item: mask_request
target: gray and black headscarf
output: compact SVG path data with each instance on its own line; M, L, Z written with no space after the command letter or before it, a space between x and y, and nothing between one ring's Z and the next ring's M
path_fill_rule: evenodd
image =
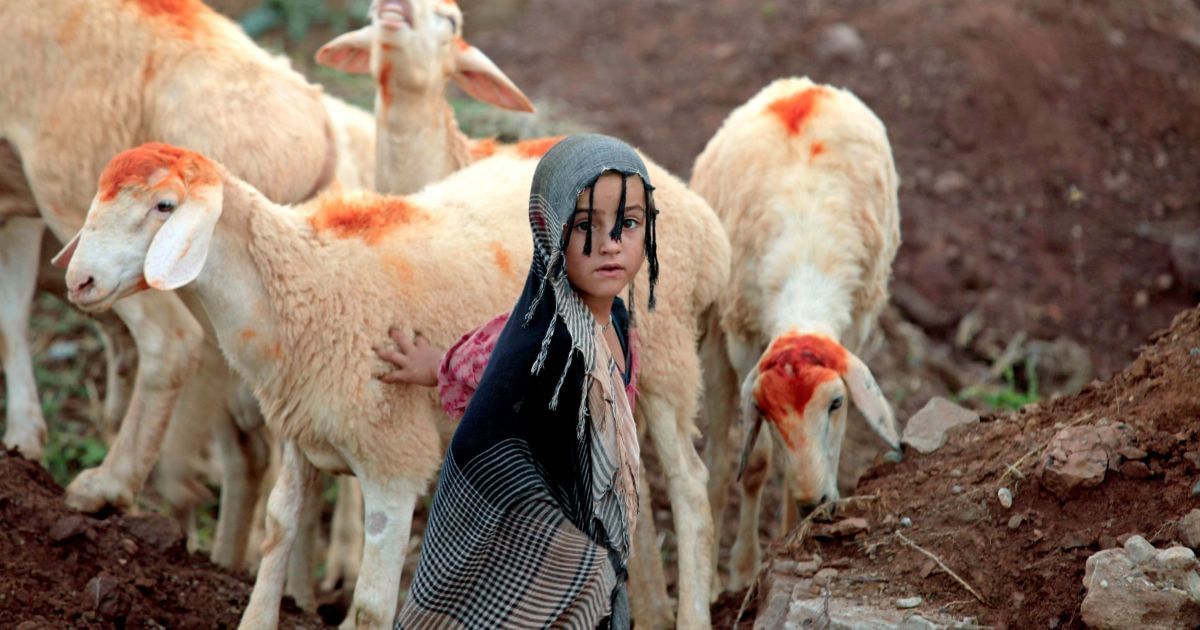
M655 250L653 190L644 163L627 144L601 135L578 135L561 140L541 159L532 182L529 213L534 243L533 261L522 293L499 338L446 454L411 592L397 620L397 628L484 627L630 627L625 577L636 507L637 451L636 432L617 372L593 316L568 281L564 257L579 194L607 172L642 178L647 194L645 242L652 308L658 272ZM634 290L631 284L627 305L613 304L630 326L633 322Z

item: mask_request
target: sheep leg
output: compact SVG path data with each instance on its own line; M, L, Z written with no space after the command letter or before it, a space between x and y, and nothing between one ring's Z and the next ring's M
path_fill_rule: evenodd
M707 472L690 439L690 431L695 405L694 401L672 401L646 392L643 397L646 412L644 417L667 480L678 546L678 628L698 628L710 626L709 594L711 586L711 559L713 521L709 509L706 490Z
M704 452L705 464L709 473L708 495L714 523L712 554L712 586L711 595L714 599L722 590L719 568L720 546L722 527L735 465L733 458L738 449L729 437L730 427L738 412L738 392L735 384L740 382L726 354L723 335L717 326L717 319L711 316L708 330L700 345L701 361L704 366L704 399L702 407L706 420L705 434L706 444Z
M629 591L633 594L631 598L632 615L638 628L669 628L674 626L673 610L667 591L659 543L653 516L650 487L645 475L645 467L639 469L639 509L631 556L629 560Z
M122 417L127 412L132 388L130 377L136 373L137 354L134 339L119 318L109 313L97 313L93 318L104 347L106 363L106 384L100 430L106 441L110 443L114 440Z
M0 290L0 350L6 382L6 426L3 441L5 447L18 449L29 460L40 461L44 444L48 436L34 377L32 359L28 337L30 313L38 269L39 249L45 224L39 218L11 217L0 223Z
M331 524L330 541L326 556L326 574L320 588L325 591L330 591L340 588L349 591L353 590L359 571L363 548L363 501L361 488L356 478L344 475L338 477L338 493Z
M267 466L259 486L251 523L246 549L245 567L251 575L256 575L261 561L261 548L266 536L266 526L267 504L271 492L279 475L279 468L282 457L282 445L277 437L270 433L268 428L266 435L268 441L267 460Z
M405 479L378 479L359 474L359 479L363 495L365 516L364 541L361 569L349 613L341 628L391 628L398 609L400 580L410 536L413 512L423 484Z
M319 481L306 488L306 495L295 542L291 549L285 586L285 594L291 596L297 606L306 611L316 611L315 580L315 551L318 541L318 528L320 523L323 505L322 496L322 485Z
M279 475L268 499L265 537L261 548L262 559L249 602L239 625L243 629L276 628L291 549L301 527L301 518L310 487L318 484L318 473L295 443L289 440L284 443Z
M203 334L198 322L175 295L164 293L141 293L126 298L114 304L114 309L133 335L138 348L139 365L128 412L108 453L99 467L83 471L66 489L66 504L77 511L94 512L107 505L128 509L142 488L157 457L168 419L183 387L195 371Z
M731 563L730 590L736 591L746 587L754 577L761 562L761 547L759 541L759 517L762 493L771 468L772 446L769 431L762 431L758 436L742 477L740 488L740 509L737 535L731 551Z
M211 558L214 563L227 568L239 568L244 565L254 512L267 466L268 448L262 429L243 430L233 422L222 422L213 427L214 440L221 460L221 484L220 507L213 543Z

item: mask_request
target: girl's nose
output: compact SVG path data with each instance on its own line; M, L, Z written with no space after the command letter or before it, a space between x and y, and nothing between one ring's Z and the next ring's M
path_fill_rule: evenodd
M600 253L619 253L621 248L621 243L612 237L606 229L599 234L600 242Z

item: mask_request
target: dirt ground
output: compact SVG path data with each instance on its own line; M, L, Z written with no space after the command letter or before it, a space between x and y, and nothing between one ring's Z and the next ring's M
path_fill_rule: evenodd
M843 567L836 593L870 599L921 594L929 608L1009 627L1077 626L1084 559L1108 537L1138 530L1157 544L1172 539L1171 521L1184 513L1200 457L1194 426L1200 417L1200 317L1193 310L1127 369L1139 345L1197 302L1200 280L1193 275L1200 252L1172 243L1200 232L1200 2L1193 0L902 0L710 1L658 0L582 3L571 0L463 0L468 40L486 51L535 101L561 116L628 139L682 178L724 117L774 78L799 74L854 90L886 123L901 177L902 246L894 267L893 303L882 323L881 345L866 357L903 421L934 395L953 395L970 386L1003 389L1002 368L1012 367L1017 390L1037 382L1041 396L1075 391L1094 377L1115 379L1016 413L991 414L937 453L874 469L857 491L878 498L843 510L868 517L872 530L862 539L789 539L774 548L786 558L803 558L814 551ZM235 624L251 582L187 554L164 519L152 517L69 518L54 480L20 458L0 457L0 619L31 620L35 625L211 627ZM1056 425L1084 418L1128 423L1148 456L1149 479L1110 475L1104 484L1062 504L1038 485L1031 468ZM51 425L77 427L95 408L101 382L97 345L84 344L57 401ZM942 558L988 599L985 607L898 539L890 519L912 519L902 533ZM663 477L650 462L656 514L668 561L675 558ZM741 593L725 596L715 609L716 627L730 627L743 598ZM47 325L36 349L83 334ZM326 37L313 33L291 56L305 60ZM1017 496L1011 511L996 504L995 489L1003 483ZM1026 477L999 479L1007 465L1033 452L1018 468ZM320 622L289 612L286 622L307 628ZM723 522L728 547L735 513L732 507ZM1006 527L1014 513L1025 519L1016 530ZM886 577L887 581L853 581L855 576ZM846 39L847 24L861 41Z

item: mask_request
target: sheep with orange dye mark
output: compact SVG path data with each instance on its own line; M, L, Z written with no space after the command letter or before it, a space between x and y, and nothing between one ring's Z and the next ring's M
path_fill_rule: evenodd
M78 240L66 249L71 300L87 309L105 309L132 291L125 278L143 276L154 289L181 289L212 312L215 335L233 366L255 388L269 427L283 442L282 468L267 506L267 530L255 589L242 623L248 627L275 626L288 558L317 469L359 477L367 516L379 532L367 532L360 576L347 624L375 627L392 622L413 506L438 465L452 428L429 388L383 384L372 377L387 370L371 351L395 320L445 346L479 322L510 308L524 280L498 263L497 242L513 268L527 268L532 254L527 225L528 189L537 160L506 153L480 162L407 198L329 193L300 206L279 207L218 165L194 153L180 159L210 165L201 173L175 167L169 150L151 144L134 150L166 160L151 178L185 178L152 186L133 181L108 202L96 197ZM638 407L654 391L649 417L669 419L671 435L691 419L700 376L694 344L696 323L669 315L712 304L725 280L724 267L701 265L659 248L660 263L676 270L658 286L659 310L642 316L644 378L657 373L660 383L644 386ZM705 202L658 166L648 162L664 229L705 244L719 263L729 255L718 221ZM687 500L704 505L703 469L693 451L694 469L685 469L686 446L673 437L655 441L668 448L662 457L700 482ZM413 271L407 281L399 282L396 260L404 260ZM387 220L360 220L371 205ZM707 518L706 511L678 508L688 518ZM188 178L209 182L214 173L220 184L195 186ZM636 280L642 295L648 290L644 273ZM661 422L648 426L652 433L667 430ZM250 343L242 342L246 330L256 331ZM711 545L704 536L695 545Z
M892 262L900 243L897 178L885 128L872 111L848 91L794 78L777 80L731 113L696 161L691 187L710 202L724 223L733 247L731 283L711 315L704 344L709 444L704 455L710 471L710 498L715 519L719 524L733 471L733 445L727 443L731 419L740 417L746 434L740 463L741 517L731 556L730 589L743 588L757 571L761 556L757 527L761 493L771 462L770 440L758 438L763 421L779 442L784 461L784 481L791 498L806 508L839 498L838 470L848 405L852 401L875 433L894 449L900 446L894 415L867 366L854 354L862 350L886 301ZM787 528L796 510L785 508Z
M120 151L150 139L166 139L216 156L274 200L291 203L310 197L334 178L337 153L319 90L255 45L236 24L214 12L198 0L50 0L39 3L0 3L0 55L9 62L0 65L6 106L0 109L0 137L23 162L23 173L44 222L62 242L78 231L104 165ZM199 428L216 433L228 469L222 484L223 502L212 558L227 567L240 564L253 495L231 496L226 489L253 482L263 468L250 451L261 436L239 440L233 400L237 384L215 344L204 342L205 313L190 310L177 295L144 293L124 301L114 309L131 332L138 356L136 378L120 428L101 467L82 472L67 489L67 505L90 512L107 505L130 507L155 463L164 436L183 435ZM37 273L38 238L32 238L19 250L5 248L0 286L22 286ZM201 500L192 477L163 490L177 510L187 510ZM111 184L135 174L145 187L165 193L164 181L187 172L142 178L137 163L112 172ZM143 277L127 278L129 290L146 289ZM10 221L0 227L5 239L17 225ZM166 431L171 417L187 431ZM227 400L226 408L213 408L212 399ZM246 428L257 420L246 417ZM8 321L10 309L0 313Z

